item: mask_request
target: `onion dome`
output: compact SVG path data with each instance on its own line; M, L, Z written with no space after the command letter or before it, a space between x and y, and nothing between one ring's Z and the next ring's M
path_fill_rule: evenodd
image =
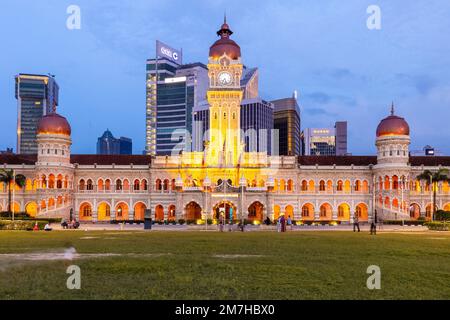
M229 38L233 33L226 22L226 18L225 16L224 21L219 31L217 31L217 35L221 37L210 47L209 56L215 59L217 59L225 53L230 59L236 60L241 57L241 51L239 45L234 41Z
M393 135L409 135L410 131L409 126L405 119L394 114L394 106L392 103L391 111L391 115L383 119L379 124L376 131L376 135L377 137Z
M183 187L183 181L180 174L179 176L178 174L178 176L175 181L175 186L178 187Z
M66 118L56 113L50 113L41 118L38 124L37 129L37 134L58 134L70 136L71 134L71 128Z

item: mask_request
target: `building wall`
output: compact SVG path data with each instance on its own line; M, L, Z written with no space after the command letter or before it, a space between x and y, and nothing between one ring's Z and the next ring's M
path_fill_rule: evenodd
M298 165L295 160L283 159L285 164L264 168L242 169L241 174L246 177L246 184L243 196L238 188L239 180L234 178L227 192L217 186L217 181L224 173L223 169L183 168L187 174L183 176L182 186L177 186L179 171L175 158L171 163L162 157L156 160L153 165L71 165L67 167L46 164L32 165L7 165L6 168L14 169L28 178L27 185L24 190L16 189L14 193L14 201L19 212L31 207L33 203L37 206L38 214L42 216L62 216L68 219L70 210L73 209L74 216L82 221L141 220L143 207L150 208L155 219L169 219L169 210L173 210L176 219L186 218L185 209L187 204L194 202L212 217L214 207L225 200L236 206L238 218L242 211L248 219L248 208L257 201L263 205L264 219L267 215L272 219L281 214L292 214L293 220L314 221L339 221L343 223L349 223L358 208L363 208L364 220L370 219L375 208L381 217L396 219L408 217L411 205L419 207L419 215L412 218L430 217L431 203L431 193L425 182L416 182L415 177L425 169L434 169L438 167L407 167L400 177L398 170L375 169L371 166ZM450 189L447 183L439 183L437 202L438 207L450 209ZM7 209L7 191L3 184L0 188L0 212ZM211 186L209 192L204 192L202 181L207 175L211 178ZM127 208L128 213L118 217L118 208ZM106 204L110 207L109 216L105 216L102 207ZM86 205L91 208L89 216L83 216ZM236 176L234 170L228 170L229 177ZM302 215L306 209L310 207L309 216ZM110 180L110 189L106 188L106 180ZM399 182L404 174L405 183ZM193 179L197 179L197 183L193 184ZM402 210L403 200L405 204Z

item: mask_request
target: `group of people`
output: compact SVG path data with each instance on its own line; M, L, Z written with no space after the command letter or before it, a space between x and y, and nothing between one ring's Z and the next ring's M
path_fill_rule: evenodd
M374 217L371 222L370 227L370 235L376 235L377 222L377 212L375 209L374 216ZM355 213L353 220L353 232L356 232L356 229L359 233L360 232L359 219L358 215L356 214Z
M284 215L282 215L278 218L277 223L277 232L286 232L288 226L291 230L293 225L290 215L289 215L286 219Z
M69 223L64 219L61 221L61 225L63 229L78 229L78 228L80 225L80 223L74 219L71 219Z

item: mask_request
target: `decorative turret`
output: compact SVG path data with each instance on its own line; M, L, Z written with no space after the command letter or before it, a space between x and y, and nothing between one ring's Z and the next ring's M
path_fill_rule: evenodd
M38 163L55 164L70 164L71 129L70 125L64 117L56 113L51 113L41 118L38 124L37 129L38 155Z
M239 59L241 56L241 51L239 45L234 41L229 38L233 33L229 27L226 21L226 15L224 18L224 22L221 27L219 31L217 31L217 35L221 38L215 42L210 48L209 54L210 58L216 59L220 58L225 53L230 59L235 60Z
M410 130L408 124L404 118L395 115L394 106L392 102L391 110L391 114L387 117L380 121L376 131L376 140L378 163L381 164L385 163L398 164L407 164L409 159Z

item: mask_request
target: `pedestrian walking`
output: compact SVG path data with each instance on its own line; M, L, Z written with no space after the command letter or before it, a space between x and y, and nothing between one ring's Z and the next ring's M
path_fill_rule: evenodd
M287 221L287 225L288 225L291 231L293 228L293 224L290 216L289 214Z
M372 220L370 228L370 235L376 235L376 231L377 217L377 210L375 210L373 219Z
M360 232L359 219L358 215L357 214L357 213L354 214L353 225L353 232L355 232L357 227L358 231L359 232Z
M281 232L286 232L286 220L284 216L285 215L281 216L280 225L281 223Z
M225 221L223 214L221 213L219 217L219 231L222 232L224 231L224 219Z

